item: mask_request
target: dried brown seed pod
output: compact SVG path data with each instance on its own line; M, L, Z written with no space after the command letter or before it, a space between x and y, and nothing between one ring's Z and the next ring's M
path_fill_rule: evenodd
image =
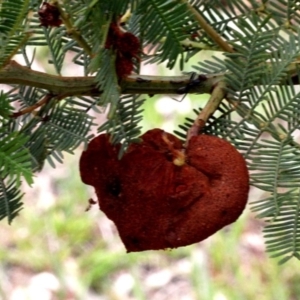
M172 248L189 245L201 241L227 225L235 221L241 214L247 202L249 186L249 177L245 161L241 154L228 142L215 136L201 135L192 138L185 153L181 141L174 136L159 129L153 129L141 136L142 142L138 144L132 144L121 160L117 158L120 145L113 146L109 142L109 136L101 135L92 140L80 160L80 171L83 182L95 187L100 208L116 225L120 236L128 252Z

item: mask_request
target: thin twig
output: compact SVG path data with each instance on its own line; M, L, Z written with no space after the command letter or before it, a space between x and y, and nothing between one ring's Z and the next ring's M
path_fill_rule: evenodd
M226 52L228 52L233 53L234 51L232 47L221 37L215 29L211 27L197 10L189 3L185 0L182 0L182 2L186 3L186 4L188 8L194 16L197 21L201 27L214 42L222 49Z
M54 3L53 3L58 9L60 13L60 17L64 24L67 30L67 33L77 42L79 46L81 46L90 57L93 55L91 47L88 44L83 37L79 32L73 25L69 16L65 12L62 8L58 2L59 1L54 1Z
M51 94L47 94L39 101L33 105L26 108L17 112L13 113L10 117L15 118L32 112L38 108L49 102L49 101L55 96Z
M209 45L202 42L198 42L194 41L191 40L186 38L185 40L181 41L180 42L181 45L186 48L190 48L204 50L220 51L219 47L218 50L216 47L214 48L210 46Z

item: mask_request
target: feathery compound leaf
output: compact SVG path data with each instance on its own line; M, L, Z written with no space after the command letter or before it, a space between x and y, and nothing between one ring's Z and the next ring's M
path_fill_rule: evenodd
M95 80L99 89L99 90L103 91L101 95L101 106L106 106L109 102L110 106L110 110L109 114L113 114L115 110L120 97L121 92L120 88L118 84L118 80L115 67L115 57L109 49L103 49L100 54L91 62L94 63L94 67L98 67L99 69L96 75ZM97 63L97 59L101 60Z
M279 0L269 0L267 3L266 8L268 13L277 21L279 25L283 25L290 24L296 27L299 27L300 21L299 4L297 1Z
M122 142L122 147L120 150L119 156L121 157L126 150L129 144L137 141L137 139L140 134L140 128L138 125L142 118L141 113L141 106L145 100L139 100L137 95L125 95L120 98L115 111L113 115L109 117L105 123L99 127L98 131L100 132L105 131L111 135L111 142L115 144Z
M267 252L271 252L271 257L282 257L278 264L281 264L287 261L293 257L299 258L300 252L300 233L299 229L300 225L300 190L299 188L292 193L293 194L289 193L288 197L283 197L282 202L280 208L280 215L275 218L270 220L267 225L264 229L264 236L266 240Z
M62 105L57 105L51 109L45 109L41 115L42 124L36 129L36 133L39 137L39 139L36 143L40 145L45 145L47 150L47 158L54 166L51 156L52 156L60 162L62 161L62 152L65 151L71 153L83 142L85 145L89 140L88 133L93 125L93 118L85 113L69 106L67 102ZM42 147L39 157L44 156L44 151ZM31 140L31 143L32 147L37 147L37 145L32 144L35 141Z
M193 26L186 4L179 1L151 0L144 0L140 5L137 14L140 17L135 21L140 23L140 29L143 34L143 39L145 44L153 44L152 49L155 48L156 54L148 61L152 63L155 62L162 62L167 61L167 67L171 69L173 68L179 56L180 56L180 66L182 70L184 64L183 49L181 42L189 36L189 31ZM187 25L189 20L191 24Z
M32 169L34 172L42 170L43 166L48 154L47 145L48 145L48 141L46 136L45 131L37 130L33 130L33 131L28 133L30 137L26 144L26 146L28 149L30 153L31 161L32 165Z
M116 15L120 15L124 14L129 7L131 8L135 6L135 2L140 2L135 0L131 0L115 1L116 0L110 1L104 1L94 0L90 5L91 8L93 8L97 2L100 5L100 9L103 11L108 11L113 13Z
M10 90L10 92L5 94L11 103L16 104L21 109L25 109L34 105L44 97L47 93L45 90L38 89L38 88L22 86L18 86L15 88Z
M257 143L257 149L253 150L251 155L247 156L252 160L251 169L258 171L251 176L252 184L264 190L272 193L276 192L275 195L280 192L279 188L295 189L298 185L299 179L299 171L294 167L299 165L300 161L300 151L291 147L292 139L290 138L286 138L280 142L278 141L262 140L262 142ZM275 211L274 214L279 213Z
M227 68L223 59L213 56L212 57L210 60L206 60L202 62L200 62L198 66L193 66L194 69L200 73L211 74L223 73L227 72Z
M4 219L6 216L8 219L8 223L11 224L12 220L17 216L19 212L22 208L22 204L21 199L23 195L20 193L19 188L19 184L18 184L14 181L10 181L9 183L6 179L0 178L0 220Z
M247 6L247 10L237 14L235 10L233 13L230 9L232 2L228 3L228 6L223 4L220 0L214 1L197 1L190 1L193 7L207 22L211 27L223 37L229 40L232 40L232 34L231 36L230 26L234 20L241 18L249 13L249 9ZM216 48L215 41L213 41L209 35L200 27L197 31L201 34L198 34L196 39L198 42L202 42L210 46L211 50L212 49Z
M52 65L53 64L58 74L61 74L61 70L63 65L65 53L63 50L64 43L62 38L65 34L65 31L63 27L51 28L52 27L47 28L43 27L44 32L51 58L49 61Z
M293 139L288 136L281 141L272 141L262 140L262 142L257 142L255 148L249 158L251 161L250 169L255 170L251 177L252 184L257 187L268 192L269 196L267 198L252 202L252 210L258 212L258 217L263 218L267 221L267 225L264 231L268 252L273 252L272 257L283 256L282 264L285 261L286 257L299 256L300 247L299 230L299 198L300 184L299 180L300 172L299 168L300 162L300 149L293 147Z
M7 98L7 95L2 92L4 91L0 91L0 124L2 123L4 119L8 119L11 113L12 113L12 109L13 109L11 105L10 106L10 102Z
M212 116L209 118L204 128L203 129L203 133L217 136L225 138L229 140L234 144L237 144L241 138L236 135L232 135L232 129L236 126L237 122L233 120L231 114L232 110L229 106L224 103L221 103L216 112L216 113L220 114L218 117ZM181 138L186 139L187 132L193 124L194 120L195 119L187 118L184 124L178 126L183 132L177 130L173 132ZM194 113L198 116L202 109L194 110Z
M32 178L31 163L29 152L25 145L28 139L28 138L21 134L17 132L6 133L3 128L0 132L0 175L2 178L9 177L19 183L23 176L29 185L33 182Z
M280 256L282 264L292 257L300 258L299 220L299 207L300 147L297 138L300 122L299 93L288 76L288 68L296 61L299 54L299 31L279 33L279 28L275 26L273 20L249 13L246 18L240 18L233 22L237 25L231 29L232 41L235 53L226 54L226 59L214 58L209 62L201 63L202 72L204 67L206 72L225 72L228 88L228 99L234 103L234 108L241 118L227 127L225 135L247 158L249 167L253 172L251 176L251 184L265 191L267 195L262 199L252 202L252 208L259 218L264 218L267 222L265 237L268 251L275 257ZM218 130L213 132L218 135Z
M288 66L297 58L300 48L298 39L292 34L286 33L284 37L269 27L267 23L268 19L260 20L256 16L247 21L241 21L239 28L244 30L242 34L235 32L236 36L240 36L239 42L233 46L238 49L239 54L227 54L228 59L225 60L225 65L228 71L227 80L229 88L228 90L233 96L236 101L248 101L252 98L252 105L257 104L264 99L266 94L273 90L273 86L281 83L287 75ZM271 52L270 49L277 49Z
M29 0L17 0L11 1L7 0L3 0L0 4L0 67L6 64L11 57L16 54L22 43L24 43L28 36L24 32L23 23L27 13L28 12Z

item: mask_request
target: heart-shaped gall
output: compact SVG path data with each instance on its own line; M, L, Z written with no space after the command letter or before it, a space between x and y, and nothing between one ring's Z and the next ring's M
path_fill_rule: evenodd
M82 155L80 161L80 170L82 181L95 187L100 208L115 224L122 240L128 252L172 248L189 245L203 240L230 223L234 222L241 214L247 202L249 186L249 177L245 161L241 154L228 142L215 136L201 135L191 138L187 149L183 153L183 146L180 140L174 136L159 129L153 129L141 136L142 143L131 145L120 161L117 157L120 145L113 146L109 142L109 136L103 134L92 140Z

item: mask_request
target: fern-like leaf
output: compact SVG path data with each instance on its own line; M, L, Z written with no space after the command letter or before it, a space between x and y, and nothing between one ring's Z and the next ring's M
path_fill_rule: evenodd
M212 116L208 119L206 125L202 130L203 134L214 135L228 139L230 138L229 132L230 132L232 128L236 126L236 121L232 120L231 114L232 110L229 106L222 102L215 113L220 115L218 117ZM190 118L186 118L185 123L179 126L180 131L176 129L174 133L184 140L186 139L187 132L193 124L194 119ZM237 136L232 136L231 139L234 143L237 143L239 139ZM194 110L195 115L199 115L202 109Z
M19 212L22 208L22 204L21 199L23 195L20 193L19 188L19 184L18 184L14 181L9 181L9 182L5 179L4 178L0 178L0 220L4 219L6 216L8 219L8 223L11 224L12 220L17 216Z
M271 253L271 257L281 257L279 264L284 263L293 257L300 259L300 246L299 242L300 238L300 233L299 229L300 225L300 190L299 188L292 193L293 194L289 193L288 197L281 203L280 210L280 215L274 219L271 219L263 230L266 241L267 251Z
M115 110L121 94L121 90L118 83L118 78L116 72L115 61L115 57L109 49L103 49L99 55L100 56L96 56L92 62L94 67L98 66L97 67L98 71L95 78L96 83L98 88L104 92L101 95L101 106L105 106L110 102L110 110L109 115L113 115Z
M142 114L141 106L145 100L141 100L135 95L125 95L120 98L115 111L113 115L109 117L105 123L99 127L98 131L100 132L104 131L111 135L111 142L115 144L118 143L123 143L119 154L120 158L126 150L130 143L137 141L140 134L140 130L139 123L142 119L141 112Z
M2 129L0 132L0 175L3 179L8 176L13 180L17 180L15 181L20 183L21 177L24 177L28 184L32 184L33 180L32 179L31 162L28 149L25 147L28 138L18 132L14 132L8 133Z
M63 65L65 53L63 50L64 43L62 37L65 35L65 31L63 27L53 28L43 28L44 30L45 38L47 42L49 51L50 51L51 58L49 61L49 63L53 64L56 70L57 74L61 75L61 70Z
M4 120L9 118L11 114L13 109L7 96L3 91L0 91L0 125Z
M151 0L144 0L140 5L137 14L138 18L136 20L140 27L140 31L143 32L143 40L146 45L153 45L151 49L155 48L156 55L149 60L150 63L167 61L167 68L173 68L179 56L180 58L180 67L183 68L184 60L184 49L180 43L188 37L189 37L191 28L195 27L193 23L188 24L187 20L191 20L186 4L179 1Z
M28 37L28 35L24 33L22 26L27 13L29 4L29 0L17 0L15 1L3 0L0 5L0 67L6 64L13 55L17 53L19 49Z
M47 150L47 159L52 166L55 166L53 158L61 163L63 157L62 152L65 151L71 153L82 143L87 144L90 138L88 134L94 124L92 117L83 112L73 108L66 102L65 104L56 106L50 109L44 108L39 117L42 122L36 130L36 133L39 137L39 145L45 145ZM44 151L43 149L39 156L40 157L44 156ZM33 147L37 147L37 145L32 145Z

